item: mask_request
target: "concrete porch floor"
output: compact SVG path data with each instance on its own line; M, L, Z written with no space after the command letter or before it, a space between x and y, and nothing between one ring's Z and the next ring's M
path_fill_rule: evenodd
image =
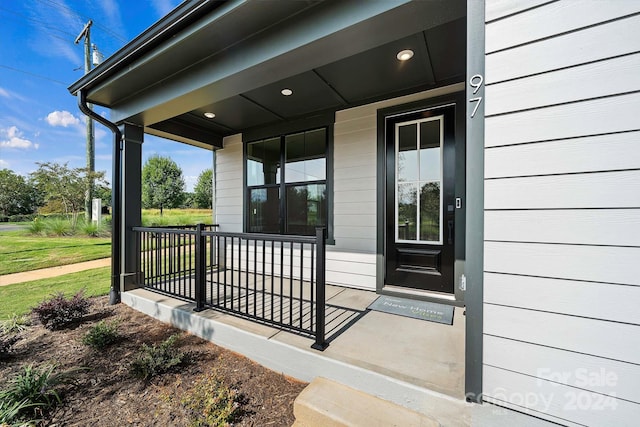
M455 308L453 325L445 325L365 309L379 296L372 292L328 285L327 290L327 308L326 335L330 345L324 352L311 349L312 339L213 310L205 310L196 314L193 304L142 289L127 292L122 295L123 302L147 314L220 345L240 353L274 370L304 381L310 381L320 375L351 387L428 415L438 420L448 420L442 425L463 426L470 424L469 407L464 401L464 346L465 319L462 308Z

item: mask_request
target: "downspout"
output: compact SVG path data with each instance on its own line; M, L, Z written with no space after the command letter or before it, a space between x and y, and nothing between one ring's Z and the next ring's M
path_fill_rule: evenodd
M111 259L111 284L109 296L109 303L113 305L120 302L120 285L121 263L121 224L122 220L121 209L122 184L121 177L121 146L122 134L118 126L96 113L88 107L85 90L81 89L78 92L78 102L79 108L83 113L110 129L114 134L112 169L112 236Z

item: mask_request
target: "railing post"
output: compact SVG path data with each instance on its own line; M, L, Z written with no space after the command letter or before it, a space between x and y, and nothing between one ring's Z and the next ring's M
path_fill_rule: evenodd
M204 224L199 223L196 227L195 250L195 290L196 308L193 310L197 312L204 310L205 289L206 245L206 237L202 235L204 228Z
M316 324L315 338L315 342L311 347L314 349L322 351L327 348L329 344L325 340L325 261L326 237L324 228L316 228L316 296L315 294L316 313L315 326Z

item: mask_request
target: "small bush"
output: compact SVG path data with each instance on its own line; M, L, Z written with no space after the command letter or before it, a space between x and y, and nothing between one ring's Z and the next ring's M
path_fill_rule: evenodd
M22 315L17 315L15 313L6 320L0 322L0 332L9 333L16 333L23 332L30 323L28 316Z
M20 339L18 335L13 334L9 334L1 333L0 336L0 360L4 360L9 358L11 356L15 343Z
M20 415L27 413L29 409L34 407L34 405L30 404L25 400L18 402L11 402L3 400L0 400L0 426L5 427L5 426L9 427L18 426L23 427L35 425L41 421L40 419L25 419L25 417Z
M77 321L88 313L91 304L89 300L85 298L82 290L69 299L65 298L64 294L59 292L32 309L32 313L34 313L42 324L48 329L52 330L61 329Z
M73 374L78 370L72 370L59 373L54 372L56 368L53 364L40 368L35 368L32 364L24 367L8 381L8 388L0 392L0 401L3 407L14 420L23 422L37 414L41 414L62 401L56 386L72 382Z
M80 229L81 233L89 237L101 237L104 233L101 226L96 223L92 222L84 222L80 224Z
M190 426L194 427L215 426L226 426L233 422L237 416L239 406L237 391L228 387L221 382L213 373L197 381L192 388L183 395L181 399L181 404L188 410L191 420Z
M82 337L82 343L98 350L116 342L121 338L117 330L118 324L116 321L110 322L101 321L89 329L89 331Z
M32 221L35 217L35 215L31 214L16 214L18 215L13 215L9 216L9 222L25 222Z
M46 220L46 233L49 235L59 236L59 237L72 235L72 229L71 224L68 220L61 219Z
M27 227L28 234L29 233L33 235L38 235L43 233L45 229L45 222L38 218L35 218L32 222L31 221Z
M185 362L187 355L175 347L178 336L174 334L158 345L154 344L150 346L143 344L140 351L134 360L131 365L131 372L136 377L144 380L148 380L155 376L169 371Z

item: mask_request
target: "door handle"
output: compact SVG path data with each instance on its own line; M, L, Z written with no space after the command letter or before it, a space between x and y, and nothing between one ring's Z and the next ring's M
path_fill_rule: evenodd
M448 226L448 244L453 244L454 225L454 221L452 220L448 220L447 224Z

